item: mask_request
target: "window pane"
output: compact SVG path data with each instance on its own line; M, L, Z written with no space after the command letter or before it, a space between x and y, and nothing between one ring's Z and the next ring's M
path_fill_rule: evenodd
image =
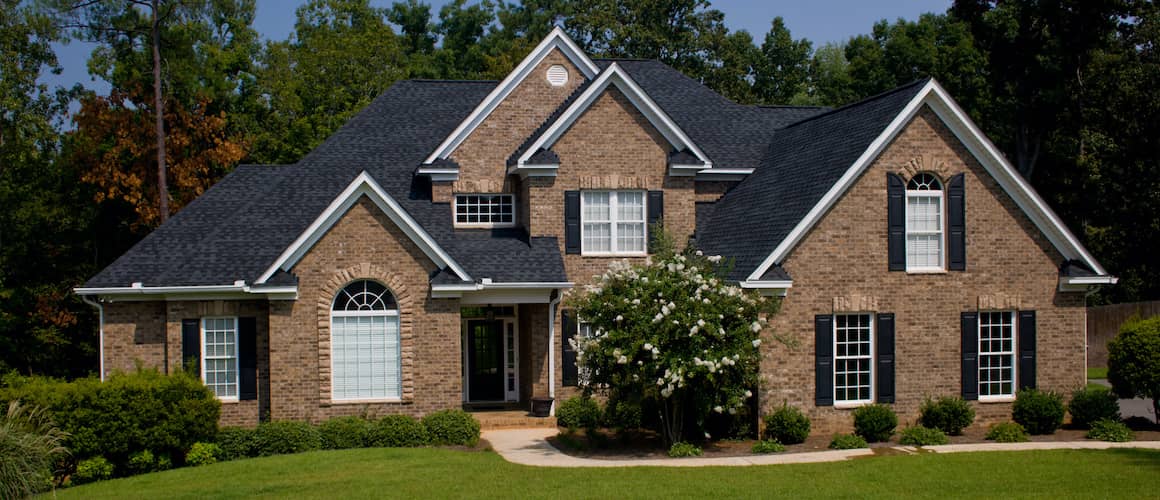
M979 318L979 396L1013 396L1014 376L1014 312L981 312Z
M485 225L508 224L514 222L514 196L509 194L482 194L478 195L456 195L456 224L478 224Z
M232 318L206 318L202 320L203 328L203 382L219 397L237 397L237 371L236 320Z
M618 204L618 221L644 221L645 217L644 210L644 192L617 192Z
M583 214L585 221L611 221L610 202L610 192L594 191L585 191L581 193L584 206Z
M591 252L609 252L612 250L611 245L611 223L587 223L583 225L584 233L584 250Z
M834 384L835 388L835 400L843 402L869 401L872 393L871 360L872 336L870 318L870 314L853 314L849 315L836 315L834 336L835 368Z
M645 235L645 227L644 223L621 223L617 225L617 250L621 252L643 252L646 246Z
M376 399L401 397L401 371L398 317L381 315L365 316L337 316L332 317L332 398L337 399Z

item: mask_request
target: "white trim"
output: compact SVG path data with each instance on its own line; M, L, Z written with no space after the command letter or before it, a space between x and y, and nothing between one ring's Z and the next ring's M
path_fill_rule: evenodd
M1118 278L1113 276L1096 276L1074 277L1060 276L1059 281L1058 290L1062 292L1075 292L1088 291L1099 285L1113 285L1118 282Z
M550 295L553 290L571 288L575 285L571 282L518 282L514 283L476 283L454 284L436 284L431 286L431 298L449 298L460 299L460 305L515 304L525 303L546 304L550 302Z
M429 175L432 182L453 182L459 180L459 171L457 168L441 167L432 167L422 166L417 169L416 174L419 175Z
M716 168L706 169L697 172L695 181L741 181L754 172L753 168Z
M914 97L821 199L750 275L749 279L757 279L776 263L782 262L795 247L905 127L925 103L931 108L1037 227L1066 259L1080 260L1100 276L1108 274L1013 167L936 81L931 79Z
M789 290L793 285L793 280L769 280L765 281L755 280L747 280L739 283L739 286L744 289L754 289L759 291L759 293L765 296L774 296L783 297L787 296Z
M93 299L86 295L80 295L82 301L96 308L99 314L99 336L98 340L99 366L99 380L103 382L105 379L105 361L104 338L104 309L102 304L98 301Z
M234 368L235 380L234 384L235 392L235 396L220 396L215 393L215 397L222 402L235 402L240 401L240 328L238 316L205 316L200 318L199 326L200 328L199 362L200 370L200 377L203 384L206 384L206 320L228 319L233 321L234 345Z
M264 283L279 269L289 271L356 202L361 196L365 196L381 210L440 268L449 268L460 278L468 282L471 278L405 210L364 170L346 189L335 198L327 208L278 258L257 281L257 285Z
M611 63L597 78L527 149L518 159L517 164L508 173L520 171L537 151L550 148L588 107L592 105L609 85L615 85L666 139L672 145L678 149L688 149L703 163L702 167L706 169L713 167L708 158L685 133L635 82L617 63Z
M233 285L164 286L148 287L139 282L134 283L129 287L112 287L74 288L74 293L83 296L98 296L102 298L115 299L125 301L162 300L221 300L253 298L253 295L260 295L271 300L293 300L297 298L297 286L251 286L240 280Z
M504 80L499 83L496 87L474 110L425 160L424 164L431 164L439 159L449 157L457 148L511 93L546 57L554 49L559 49L579 70L587 78L592 78L599 72L599 68L587 56L564 32L560 27L555 27Z
M904 237L904 249L907 261L906 272L911 273L924 274L945 272L946 268L947 240L947 223L946 219L947 213L946 203L943 191L940 186L940 190L906 190L905 196ZM936 231L911 231L908 216L911 210L911 199L932 198L937 199L939 226ZM937 266L910 266L910 251L912 233L916 236L923 236L938 235L938 258L939 262Z

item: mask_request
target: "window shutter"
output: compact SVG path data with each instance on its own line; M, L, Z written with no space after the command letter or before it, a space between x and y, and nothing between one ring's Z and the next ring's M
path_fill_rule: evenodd
M962 397L966 400L978 400L978 316L976 312L962 312L961 317L962 359Z
M895 322L893 313L883 313L877 315L877 340L876 345L877 357L876 361L877 375L877 403L895 403Z
M565 191L565 208L564 212L565 222L565 254L581 254L581 248L580 207L580 191Z
M1019 355L1018 376L1020 389L1036 388L1036 311L1018 311L1018 349Z
M888 258L890 271L905 271L906 267L905 228L905 184L899 176L889 172L887 176L888 200Z
M256 317L240 317L238 321L239 400L257 400L257 346Z
M194 373L200 378L201 374L200 366L201 344L200 319L182 319L182 349L181 368L192 367Z
M562 386L578 386L578 371L576 353L569 340L577 334L577 327L571 310L564 310L561 312L562 320L561 318L562 368Z
M965 256L965 199L964 174L960 173L951 178L947 186L948 210L947 214L948 230L948 268L952 271L965 271L966 267Z
M833 389L833 317L829 315L816 315L815 320L815 361L816 391L815 398L817 406L830 406L834 405Z
M663 215L663 191L648 191L647 210L647 223L649 232L658 224L662 223ZM654 238L658 235L653 235L646 231L648 239L648 253L655 253L654 242Z

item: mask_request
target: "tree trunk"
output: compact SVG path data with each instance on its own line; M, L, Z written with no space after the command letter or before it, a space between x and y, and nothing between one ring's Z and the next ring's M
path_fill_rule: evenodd
M159 215L160 224L166 222L169 215L169 202L168 198L165 133L163 115L163 105L161 76L160 43L160 25L159 0L152 0L151 4L152 14L151 36L152 40L153 76L155 119L157 147L158 181Z

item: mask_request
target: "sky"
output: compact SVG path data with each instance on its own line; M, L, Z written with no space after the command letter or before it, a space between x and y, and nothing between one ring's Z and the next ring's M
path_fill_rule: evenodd
M774 17L781 16L795 38L807 38L817 47L829 42L839 42L859 34L869 33L874 22L883 19L893 21L899 18L914 20L923 12L945 12L950 5L950 0L780 0L711 0L711 7L723 11L726 24L732 31L745 30L751 33L757 43L761 42ZM64 71L59 75L47 75L41 79L50 85L70 87L76 82L102 93L109 88L103 81L94 81L87 73L86 61L93 45L73 42L67 45L57 45L56 50ZM258 0L254 28L267 40L285 40L292 31L295 20L295 9L306 0ZM432 11L435 15L448 0L425 0L433 6ZM389 7L393 0L371 0L372 6Z

